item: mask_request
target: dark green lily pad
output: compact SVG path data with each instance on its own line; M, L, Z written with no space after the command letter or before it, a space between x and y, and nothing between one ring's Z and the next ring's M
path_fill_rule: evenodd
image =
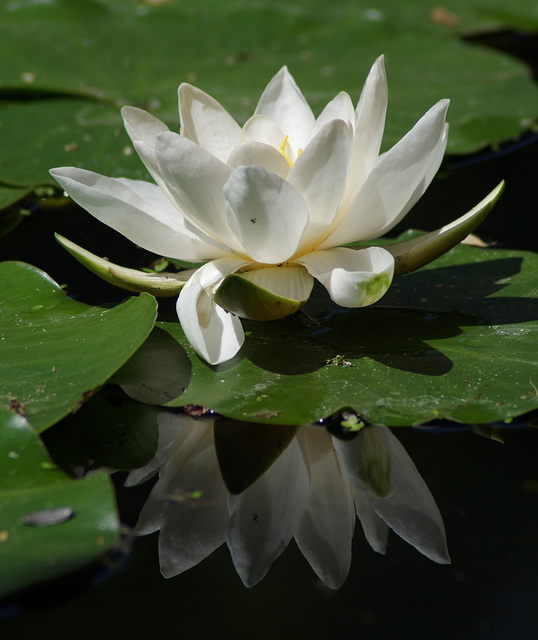
M510 138L531 127L535 119L538 90L526 66L509 55L461 41L460 34L475 30L537 26L534 3L504 3L484 0L460 1L449 11L424 6L424 1L379 0L372 9L345 0L329 3L319 0L302 0L293 4L266 2L225 3L209 0L187 6L178 0L158 3L106 0L52 0L46 3L6 2L0 8L0 58L9 62L0 68L0 98L4 100L0 126L4 150L0 163L0 180L28 186L51 181L47 168L68 164L82 165L108 175L145 176L143 167L127 149L118 110L125 103L149 109L178 130L176 87L183 81L193 82L216 97L241 122L249 116L267 82L281 66L287 63L316 112L339 91L346 90L357 100L370 64L382 53L386 54L390 103L385 148L400 138L427 108L443 97L451 98L449 152L470 152L489 143Z
M300 314L282 320L266 323L244 322L248 338L235 360L212 368L192 353L193 367L190 387L173 404L199 403L234 419L281 424L314 423L348 406L368 422L395 426L419 424L439 417L474 424L511 418L538 407L536 360L538 345L538 303L536 299L538 255L531 253L459 246L424 269L397 279L381 302L369 308L349 310L336 307L319 288ZM189 350L179 325L168 323L161 325Z
M144 341L152 329L156 315L156 302L152 296L145 294L130 298L114 308L92 307L75 301L66 296L59 285L43 272L25 263L5 262L0 264L0 280L2 284L2 298L0 302L0 406L25 415L37 430L41 431L65 416L107 381L128 359Z
M107 474L98 472L76 481L58 469L52 462L34 430L24 418L0 408L0 541L0 597L40 582L68 573L99 559L119 543L119 524L112 485Z

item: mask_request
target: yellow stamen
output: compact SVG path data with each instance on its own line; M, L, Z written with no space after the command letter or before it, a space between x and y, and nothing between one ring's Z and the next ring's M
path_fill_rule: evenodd
M288 136L286 135L281 142L280 146L279 146L278 150L283 156L288 163L289 166L292 167L292 163L288 157L285 151L286 143L287 145Z

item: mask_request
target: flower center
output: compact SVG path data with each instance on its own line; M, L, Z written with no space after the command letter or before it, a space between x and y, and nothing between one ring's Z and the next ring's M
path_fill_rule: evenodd
M288 156L285 150L288 138L288 135L285 135L281 142L279 148L278 146L278 150L285 159L287 162L290 168L291 168L293 163L292 162ZM297 152L297 156L301 155L302 151L303 151L301 147Z

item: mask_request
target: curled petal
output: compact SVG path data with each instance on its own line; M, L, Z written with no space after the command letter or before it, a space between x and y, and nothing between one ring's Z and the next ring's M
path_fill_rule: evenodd
M312 111L287 68L283 67L273 78L267 86L262 95L255 111L255 115L264 115L274 121L285 135L289 135L289 141L296 154L299 148L304 148L315 121Z
M308 208L302 196L285 180L258 165L247 167L239 167L233 171L223 190L228 204L226 208L229 226L244 248L247 255L257 262L269 264L277 264L285 262L295 253L309 220Z
M311 292L313 284L313 277L302 267L298 265L290 267L270 267L243 272L240 274L227 276L215 294L215 301L225 309L244 318L263 321L277 319L290 315L298 310L308 298Z
M330 250L313 252L300 257L295 261L303 265L313 277L320 281L328 291L333 301L342 306L353 308L365 306L372 304L381 298L390 286L394 270L394 259L390 253L381 247L370 247L358 250L339 247Z
M200 268L190 279L180 293L177 304L177 312L181 325L186 336L193 348L204 360L214 365L229 360L235 356L244 342L244 333L239 318L225 310L214 302L213 298L214 290L226 275L235 271L244 265L244 262L231 258L224 258L207 264Z
M181 134L205 149L225 163L232 150L237 144L241 129L235 121L223 107L213 97L189 84L183 83L178 90L181 125Z

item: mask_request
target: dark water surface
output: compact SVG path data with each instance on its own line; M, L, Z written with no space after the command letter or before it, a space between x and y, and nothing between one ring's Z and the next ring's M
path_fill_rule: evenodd
M506 428L504 445L457 427L448 432L434 433L404 428L394 430L428 484L444 519L452 565L436 565L391 532L386 557L375 553L366 542L359 524L356 529L351 572L342 588L333 592L320 583L293 542L257 586L246 590L234 570L227 548L222 547L197 567L169 581L159 575L155 534L137 540L129 566L100 586L69 596L70 584L37 591L25 601L26 611L0 624L3 638L40 637L46 629L46 637L88 639L97 637L136 638L156 637L161 633L180 638L360 638L377 640L387 638L446 639L535 640L538 628L538 553L535 546L538 539L538 430ZM144 489L118 489L124 520L134 522L137 509L144 497Z

